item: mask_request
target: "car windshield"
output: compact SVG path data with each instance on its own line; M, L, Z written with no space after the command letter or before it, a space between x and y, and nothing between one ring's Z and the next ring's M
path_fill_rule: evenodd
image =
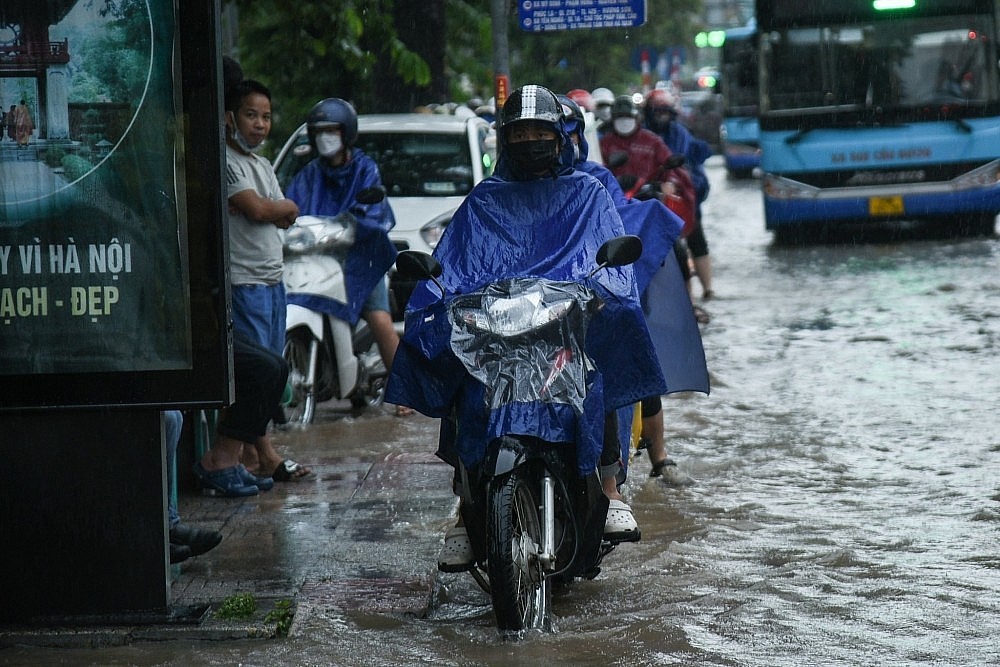
M377 132L366 133L362 130L355 145L373 158L378 165L383 183L389 196L406 197L464 196L472 189L474 182L471 153L465 133ZM303 132L297 140L294 148L287 154L278 167L277 174L282 187L286 186L300 169L314 157L306 136Z

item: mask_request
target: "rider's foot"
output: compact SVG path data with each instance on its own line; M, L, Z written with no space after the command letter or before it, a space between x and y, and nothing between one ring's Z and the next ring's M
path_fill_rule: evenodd
M474 557L466 528L462 526L457 526L448 530L445 536L444 544L438 558L438 570L445 572L461 572L470 569L474 564Z
M604 533L604 539L614 541L638 541L641 537L639 528L629 505L619 499L611 499L608 510Z
M668 458L653 464L649 477L660 477L667 485L675 487L685 487L693 485L696 483L692 477L679 469L675 461Z

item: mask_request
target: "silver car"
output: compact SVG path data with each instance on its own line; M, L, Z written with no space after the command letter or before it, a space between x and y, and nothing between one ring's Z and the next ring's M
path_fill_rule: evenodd
M479 116L410 113L394 114L358 115L358 138L355 145L377 162L397 224L388 234L398 250L413 249L431 252L454 213L473 186L492 173L496 157L496 144L490 124ZM303 123L284 145L274 163L280 184L284 189L297 172L315 157ZM393 319L399 322L414 284L390 274Z

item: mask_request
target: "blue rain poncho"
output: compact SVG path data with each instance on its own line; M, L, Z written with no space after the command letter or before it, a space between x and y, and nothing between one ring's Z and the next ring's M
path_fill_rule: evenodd
M356 205L356 199L359 192L367 188L382 186L377 164L360 149L354 148L348 161L339 167L331 167L324 158L317 158L308 163L294 178L285 191L286 198L296 201L302 215L333 216L349 210L358 212L354 244L347 252L344 264L345 283L347 298L346 303L318 294L290 293L287 297L288 303L328 314L353 324L357 322L367 298L392 265L397 253L387 233L396 223L388 201L367 205Z
M594 178L572 169L572 161L563 160L558 176L531 180L516 180L501 154L496 174L477 185L458 209L433 254L443 266L441 280L447 295L464 294L503 278L538 277L562 281L582 281L604 298L604 307L594 315L587 330L585 349L595 364L582 411L570 405L537 402L515 403L489 409L482 382L474 381L451 351L451 333L446 304L433 283L424 282L417 285L409 302L405 332L392 367L385 400L412 407L431 417L454 417L459 426L454 445L464 464L471 467L483 458L488 441L505 434L535 435L547 441L577 443L577 462L582 475L594 470L603 445L604 414L666 390L641 309L633 271L630 266L604 269L590 279L586 276L595 268L598 248L606 241L626 232L608 191Z

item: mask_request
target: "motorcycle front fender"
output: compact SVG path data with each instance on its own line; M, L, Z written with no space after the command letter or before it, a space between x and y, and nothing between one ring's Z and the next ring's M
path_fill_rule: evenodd
M518 438L506 436L498 439L497 446L488 448L487 454L484 461L483 470L492 472L491 477L501 476L508 473L526 462L530 456L526 447Z
M323 314L295 304L288 304L286 307L286 332L289 332L298 327L304 326L308 328L311 334L318 340L323 341Z

